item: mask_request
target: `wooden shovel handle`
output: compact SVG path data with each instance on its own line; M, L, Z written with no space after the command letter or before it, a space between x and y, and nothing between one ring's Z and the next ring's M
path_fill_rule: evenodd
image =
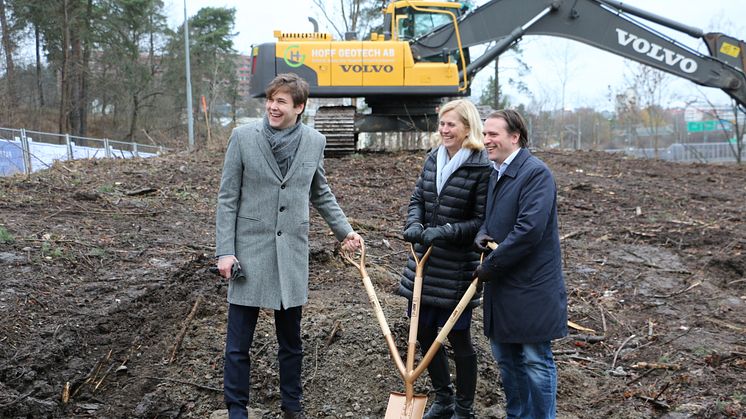
M471 283L437 336L435 340L417 367L412 374L414 381L422 374L444 342L446 338L461 315L468 305L477 290L478 284L478 279L475 278Z
M356 262L348 252L342 252L343 258L353 265L357 267L361 274L365 290L372 305L378 322L388 346L388 348L397 369L402 377L406 377L407 373L402 359L397 348L383 311L382 307L378 298L371 280L365 268L365 246L361 244L361 254L359 262Z
M431 245L421 258L418 258L414 249L414 245L410 244L410 249L416 264L416 268L411 307L409 335L406 363L406 369L409 374L414 370L414 365L418 328L418 322L421 299L424 267L433 249Z
M441 330L416 369L412 373L412 379L415 380L422 374L440 348L453 327L476 293L478 286L478 278L474 278L464 294ZM487 244L493 251L499 246L493 242ZM485 254L481 254L480 263L482 262Z

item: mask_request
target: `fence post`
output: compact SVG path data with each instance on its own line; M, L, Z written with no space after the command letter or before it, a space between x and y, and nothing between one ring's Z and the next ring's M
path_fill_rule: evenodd
M69 134L65 134L65 140L67 148L67 156L68 160L70 160L74 159L74 156L71 142Z
M133 147L133 154L135 157L139 157L138 150L138 143L134 143L134 142L132 143Z
M105 157L107 158L111 158L111 152L109 144L109 140L108 138L104 138Z
M27 176L32 172L30 147L26 133L26 130L23 128L21 128L20 133L21 139L21 143L23 155L24 167L24 172Z

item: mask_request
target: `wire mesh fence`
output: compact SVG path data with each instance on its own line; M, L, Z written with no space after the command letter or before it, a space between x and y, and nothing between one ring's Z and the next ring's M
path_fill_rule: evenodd
M653 158L670 161L685 162L717 163L736 162L736 154L738 145L733 142L709 142L707 143L676 143L664 148L632 148L605 150L609 152L621 152L631 156L642 158Z
M152 157L163 153L168 150L160 146L104 139L34 131L22 129L0 128L0 176L6 176L18 173L29 173L48 168L56 161L89 158L128 158L139 157L143 158Z

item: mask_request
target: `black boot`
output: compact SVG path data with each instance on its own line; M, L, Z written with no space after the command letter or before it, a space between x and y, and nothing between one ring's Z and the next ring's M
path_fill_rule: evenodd
M428 371L435 393L435 400L422 419L450 419L454 411L454 404L453 387L451 384L447 356L442 346L432 360L428 367Z
M473 405L476 390L477 376L477 354L454 357L456 368L456 397L454 413L451 419L470 419L475 418Z
M306 417L303 412L304 411L284 411L284 415L283 418L286 419L306 419Z

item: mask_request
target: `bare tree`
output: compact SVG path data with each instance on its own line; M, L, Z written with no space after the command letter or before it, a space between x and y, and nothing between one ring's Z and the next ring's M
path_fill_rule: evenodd
M548 56L553 67L556 70L555 75L560 88L559 107L559 125L554 132L559 134L559 148L567 147L565 137L566 137L565 126L566 97L569 83L574 72L578 64L572 51L568 40L557 40L562 43L559 47L550 52ZM550 90L556 92L556 87Z
M312 0L314 4L327 22L334 30L340 39L345 39L345 34L349 32L354 32L363 37L368 30L377 25L382 16L380 12L379 1L375 0Z
M637 137L635 127L640 122L640 111L638 105L638 100L636 90L629 88L622 92L620 92L615 95L615 110L620 126L625 132L624 146L631 146Z
M518 44L514 44L509 50L494 59L493 75L489 79L482 91L479 100L480 105L491 106L494 110L511 106L509 98L504 91L504 86L508 84L520 92L531 95L522 79L530 72L530 68L523 58L523 48ZM490 49L491 44L485 48Z
M632 71L627 78L628 87L636 92L639 108L641 112L640 116L643 126L647 129L647 133L652 139L652 146L656 159L659 154L661 128L665 125L665 114L663 106L663 98L666 97L667 86L671 78L669 74L660 71L644 64L634 63L632 66Z
M50 60L54 62L59 72L60 83L59 87L60 95L58 125L58 129L60 133L74 132L82 136L86 136L87 94L86 84L88 71L87 51L90 45L89 40L89 34L92 0L62 0L62 2L55 4L55 8L50 11L54 18L45 29L45 37L50 44L54 44L56 48L49 52Z
M746 109L740 107L734 102L732 102L734 116L733 127L733 131L735 135L735 140L731 143L731 148L738 164L743 163L743 156L746 146L744 142L746 134L746 118L741 118L739 121L739 115L746 117Z
M698 88L701 96L707 103L709 108L705 112L718 122L724 135L724 139L729 145L732 153L738 165L742 163L746 145L744 142L744 136L746 136L746 109L742 108L734 101L731 102L731 112L725 112L730 114L728 116L721 113L722 108L715 105L712 101L702 90ZM728 132L732 134L734 138L729 138Z

